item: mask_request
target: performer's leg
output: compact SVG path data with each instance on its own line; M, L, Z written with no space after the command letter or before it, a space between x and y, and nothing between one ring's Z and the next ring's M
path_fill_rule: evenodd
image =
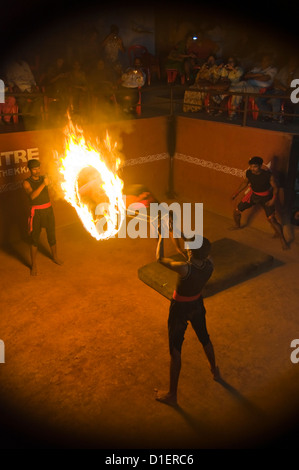
M206 319L206 312L202 297L197 302L196 309L195 309L191 320L191 324L199 340L203 347L206 356L208 360L213 377L216 380L220 378L219 368L216 364L214 349L207 330Z
M55 243L54 245L50 245L50 246L52 257L53 262L59 265L62 265L63 263L63 261L58 258L57 253L57 246Z
M30 235L31 237L30 253L31 259L31 268L30 272L32 276L36 276L37 274L37 266L36 261L38 246L39 239L41 231L41 224L39 214L35 213L32 223L32 231Z
M32 243L30 246L31 265L31 267L30 272L32 276L36 276L37 274L36 255L37 257L37 246L34 246Z
M236 208L233 213L233 217L235 225L237 229L240 228L241 224L241 212Z
M230 230L236 230L241 229L241 210L240 212L238 208L235 208L233 212L233 215L234 225L230 226L229 229Z
M185 316L185 306L178 302L171 300L168 322L169 349L170 353L170 372L169 391L160 391L156 390L156 400L166 404L173 405L177 405L177 394L178 384L181 367L181 348L184 340L184 336L187 326L187 322Z
M269 215L268 220L269 222L272 226L275 232L280 239L283 251L284 250L289 249L289 246L285 239L283 232L283 229L281 225L277 220L274 214L270 216Z
M233 216L234 224L230 229L231 230L241 229L241 216L242 212L250 208L254 205L254 202L252 201L252 197L244 197L235 208L233 212Z
M56 237L55 232L55 219L53 210L50 210L48 214L47 221L46 231L47 233L47 237L51 252L53 261L58 265L62 265L63 261L58 258L57 253Z
M171 353L170 366L170 374L169 391L165 392L166 391L156 391L156 400L171 405L177 405L177 394L178 384L181 367L181 353L174 347Z
M215 355L213 345L211 341L209 339L209 343L208 343L204 346L203 347L204 351L210 365L211 370L214 380L219 380L220 376L220 374L218 366L216 366Z

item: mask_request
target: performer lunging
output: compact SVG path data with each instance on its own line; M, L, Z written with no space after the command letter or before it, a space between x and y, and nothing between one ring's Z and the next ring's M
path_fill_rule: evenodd
M219 368L216 365L213 346L207 331L205 315L206 311L204 305L201 293L202 289L209 279L213 271L213 265L212 261L209 257L211 243L204 237L202 247L195 249L187 249L188 261L176 262L169 258L164 257L163 239L159 232L159 236L156 254L156 259L165 266L178 273L178 282L172 298L169 311L168 326L169 347L170 355L170 379L169 390L165 392L156 390L156 399L161 402L172 405L177 405L177 394L178 384L181 367L181 349L184 339L184 335L189 320L203 348L206 356L210 365L211 371L215 380L220 380Z
M263 160L261 157L255 156L249 160L249 168L246 172L246 179L240 186L237 191L231 198L234 199L250 185L250 189L244 196L233 213L233 217L235 224L233 228L237 229L241 228L241 213L245 210L259 203L263 208L267 217L267 219L280 239L283 249L288 249L289 247L284 237L282 226L280 225L275 216L275 202L278 192L278 188L270 170L262 168Z
M37 272L36 258L38 243L42 227L46 229L47 237L50 247L53 261L57 264L61 265L62 261L58 259L57 252L55 230L55 221L53 209L50 200L48 189L49 180L47 176L40 176L40 162L36 159L32 159L28 161L28 167L32 175L24 181L23 186L29 197L30 207L30 216L28 220L28 229L30 234L31 240L30 252L31 256L31 275L36 276Z

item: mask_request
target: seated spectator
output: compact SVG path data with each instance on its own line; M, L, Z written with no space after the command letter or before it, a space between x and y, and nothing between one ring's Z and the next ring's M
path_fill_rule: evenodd
M271 55L265 54L262 58L261 63L244 75L244 80L238 83L231 86L229 90L235 92L250 93L260 93L262 89L266 89L272 86L274 78L277 73L277 68L273 65ZM240 105L243 99L243 95L233 95L231 102L231 112L229 118L230 120L236 118L236 110Z
M4 103L0 103L0 124L10 124L12 119L15 124L18 120L18 118L15 114L17 111L16 98L13 96L8 95L9 91L9 90L8 86L5 86L5 101Z
M227 59L226 64L222 63L218 66L219 70L219 79L216 84L217 88L225 91L230 89L238 84L244 72L242 68L238 64L237 59L232 56ZM213 95L212 99L215 105L216 105L220 108L215 110L215 115L221 115L224 111L227 106L229 95L222 94L218 95Z
M111 103L111 100L115 92L115 85L113 81L113 77L110 70L106 67L104 62L101 58L97 61L96 68L89 72L88 78L88 82L91 94L93 100L93 104L97 104Z
M72 68L69 75L70 95L70 105L71 109L74 114L82 114L86 113L87 108L88 90L88 85L86 75L82 69L79 61L75 60L73 63Z
M88 74L96 67L97 62L100 58L101 54L100 53L100 49L99 34L96 28L94 28L88 31L81 46L80 61L85 72Z
M191 74L192 68L190 59L196 59L196 55L188 50L190 49L193 39L193 33L188 32L183 40L179 41L170 52L165 62L165 69L172 69L177 71L180 76L185 75L187 80L191 79Z
M296 56L292 56L286 65L280 69L274 79L273 87L271 87L264 93L262 97L257 99L257 104L260 110L263 111L262 116L262 120L271 120L275 122L282 122L283 118L281 111L282 103L284 106L284 112L291 114L293 114L295 110L295 106L290 99L282 99L278 97L268 98L268 95L278 95L282 96L286 94L289 98L293 90L290 86L292 80L296 78L299 79L299 68L298 59ZM285 121L292 120L291 117L286 117ZM267 114L267 110L271 112L271 114Z
M6 69L6 81L10 91L15 92L18 106L19 107L19 111L22 115L23 121L28 120L28 117L35 119L40 116L43 103L42 97L33 93L39 93L39 90L37 86L36 81L30 68L30 67L26 61L20 59L16 59L7 64Z
M64 115L67 109L69 101L69 83L70 71L66 63L64 58L58 57L53 65L49 67L47 72L41 78L41 84L46 94L47 103L49 108L54 111L60 115Z
M210 55L207 60L200 68L196 76L195 83L186 90L184 94L184 100L183 111L186 112L190 111L193 112L198 112L202 110L204 106L204 102L207 95L207 90L215 88L215 85L218 81L220 76L220 72L219 68L216 63L216 59L214 55ZM198 91L204 88L206 91Z
M142 86L144 86L146 79L146 75L142 69L142 64L140 58L136 57L134 61L134 66L128 68L122 76L120 86L117 92L117 100L121 103L122 107L125 112L131 112L135 110L139 100L139 91Z
M125 48L122 40L119 34L119 29L117 25L111 25L110 32L103 41L101 45L103 52L103 56L106 66L110 69L113 74L115 80L118 80L121 76L123 69L120 59L119 54L125 52Z
M209 27L208 24L205 29L205 39L208 39L218 47L213 47L213 51L209 52L215 54L217 58L221 58L224 54L224 50L226 43L227 36L227 32L225 26L221 22L217 22Z
M193 66L199 66L203 65L207 58L211 55L215 55L216 57L219 49L219 45L207 37L205 35L203 31L199 31L198 33L194 35L192 41L186 51L190 54L195 55L194 61L191 61Z
M8 86L16 92L25 92L29 93L33 92L37 90L37 85L34 77L29 65L26 61L20 59L16 59L7 64L6 71L6 79Z

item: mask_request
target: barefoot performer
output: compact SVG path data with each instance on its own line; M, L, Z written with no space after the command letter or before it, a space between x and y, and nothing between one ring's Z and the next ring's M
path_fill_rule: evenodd
M267 219L280 239L283 249L287 249L288 245L284 237L282 227L277 220L275 216L275 202L278 192L278 188L270 170L262 168L263 160L261 157L255 156L249 160L249 168L246 172L246 179L240 186L237 191L232 197L233 200L250 185L250 190L247 192L233 212L233 218L236 225L232 229L237 229L241 228L241 213L245 210L259 203L263 208L267 217Z
M169 311L168 324L169 349L170 353L170 379L169 390L165 392L156 390L156 399L161 402L171 405L177 405L177 392L179 377L181 366L181 348L184 340L184 336L189 320L202 346L210 366L212 374L215 380L220 380L219 368L216 366L213 346L207 331L205 315L206 311L204 305L201 293L202 289L209 279L213 271L213 264L209 256L211 244L206 238L203 238L203 244L199 249L187 249L188 261L176 262L169 258L164 258L164 250L163 239L159 230L159 236L156 254L156 260L168 268L178 273L179 276L177 285L172 297Z
M55 230L55 221L53 209L50 200L48 189L49 181L47 176L40 176L40 162L36 159L32 159L28 161L28 167L32 175L24 181L23 186L29 198L30 206L30 216L28 220L28 229L31 239L30 253L31 255L31 275L36 276L37 272L36 258L38 243L42 227L46 229L47 237L50 247L53 261L57 264L61 265L62 263L57 256L57 252Z

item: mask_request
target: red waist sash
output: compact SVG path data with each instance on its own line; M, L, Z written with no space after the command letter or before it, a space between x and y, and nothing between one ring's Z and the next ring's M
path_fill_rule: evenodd
M173 299L177 301L184 302L188 302L196 300L201 297L201 293L197 294L198 295L187 297L189 296L182 296L177 293L176 290L174 290L173 295Z
M35 210L40 209L45 209L50 207L51 206L51 202L46 203L41 205L36 205L32 206L30 211L30 215L28 219L28 227L29 233L31 233L33 229L33 219L35 212Z
M271 192L271 188L264 192L254 192L251 188L245 195L242 199L242 202L249 202L252 195L253 194L264 197L270 195Z

